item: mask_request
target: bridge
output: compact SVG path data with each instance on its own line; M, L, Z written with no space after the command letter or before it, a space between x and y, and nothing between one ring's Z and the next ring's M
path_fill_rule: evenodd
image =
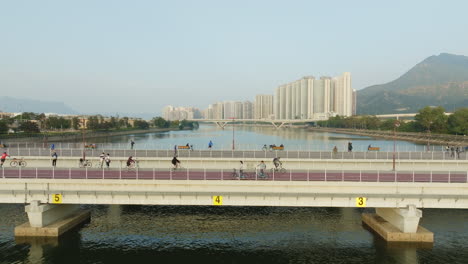
M186 168L170 170L171 152L134 151L139 155L139 167L132 169L124 168L125 156L113 156L113 162L110 168L77 168L77 155L82 153L69 150L67 157L64 151L58 162L59 167L51 168L49 155L27 156L28 168L12 168L7 165L0 170L0 203L17 203L28 204L25 209L28 214L29 222L17 227L14 232L18 236L57 236L90 217L88 212L81 211L78 204L138 204L161 205L264 206L366 207L376 208L376 214L363 214L363 221L388 241L433 241L433 234L418 225L424 208L468 208L468 160L464 159L456 160L452 159L444 160L445 153L398 153L401 159L397 160L397 170L391 171L392 159L383 153L344 153L336 160L333 155L317 157L315 152L291 152L290 157L285 157L283 163L288 169L283 172L275 171L270 164L262 174L256 166L261 159L276 155L269 152L229 152L230 158L223 152L201 151L190 157L178 156ZM233 170L239 164L239 155L243 155L246 166L243 174ZM186 150L187 156L195 153ZM119 155L121 150L116 150L114 154Z
M266 123L270 123L276 128L280 128L286 124L303 123L307 123L314 122L322 120L327 120L327 118L305 119L237 119L234 118L230 119L187 119L187 121L192 121L210 123L215 123L218 127L223 128L229 123L238 122L245 122Z
M305 123L310 123L320 121L328 120L328 117L320 117L322 118L302 119L238 119L234 118L228 119L187 119L187 121L205 122L210 123L214 123L221 128L224 128L228 123L237 122L245 122L266 123L270 123L276 128L281 128L284 124ZM374 115L378 118L395 118L398 120L405 117L414 117L419 113L395 113L393 114L388 114ZM447 116L453 113L445 113Z

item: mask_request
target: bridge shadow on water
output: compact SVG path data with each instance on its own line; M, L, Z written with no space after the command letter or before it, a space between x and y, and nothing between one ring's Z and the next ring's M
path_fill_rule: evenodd
M388 243L364 228L360 218L362 212L371 212L373 209L341 208L258 207L171 206L114 206L84 206L92 211L92 220L76 232L70 232L58 239L17 239L14 249L18 251L7 259L0 259L0 263L107 263L150 263L159 262L182 263L352 263L462 263L467 254L458 247L447 245L428 245L401 243Z

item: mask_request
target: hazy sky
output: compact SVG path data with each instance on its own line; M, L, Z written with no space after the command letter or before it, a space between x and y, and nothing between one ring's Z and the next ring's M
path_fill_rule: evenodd
M64 102L80 112L159 112L166 104L203 107L219 100L253 100L255 94L272 93L278 85L298 79L305 75L322 76L335 76L346 71L351 72L353 88L358 89L393 80L426 57L444 52L468 56L468 1L345 1L258 1L250 0L176 1L129 1L110 0L46 1L0 0L0 95Z

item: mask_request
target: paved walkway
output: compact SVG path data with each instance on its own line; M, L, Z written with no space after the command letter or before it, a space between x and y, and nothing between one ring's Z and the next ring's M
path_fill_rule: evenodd
M212 170L193 170L181 169L174 171L170 170L140 169L108 169L61 169L29 168L23 169L5 168L0 171L1 177L8 179L22 178L33 179L125 179L152 180L252 180L275 181L334 181L357 182L423 182L464 183L468 182L467 172L417 172L399 171L395 172L389 171L288 171L283 173L267 171L262 178L259 173L251 172L246 172L240 179L237 173L232 171Z

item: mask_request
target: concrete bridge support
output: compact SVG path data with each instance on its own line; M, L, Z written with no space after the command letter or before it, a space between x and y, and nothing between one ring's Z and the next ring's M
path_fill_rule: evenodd
M37 236L42 237L57 237L80 224L90 219L90 212L85 210L80 210L79 205L69 204L58 205L54 204L40 204L40 201L32 201L31 204L25 207L25 211L28 216L29 222L16 227L15 230L15 236L20 237L33 237Z
M363 222L373 229L373 230L387 241L396 242L427 242L432 243L434 240L433 233L424 228L419 225L419 221L422 216L422 211L418 209L413 205L409 205L405 208L376 208L376 214L363 214Z

